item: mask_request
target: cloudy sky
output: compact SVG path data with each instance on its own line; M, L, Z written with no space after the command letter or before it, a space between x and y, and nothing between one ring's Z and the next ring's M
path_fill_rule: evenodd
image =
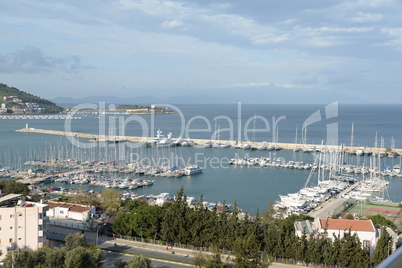
M109 96L132 97L150 96L156 98L181 99L192 98L204 101L227 103L238 101L253 103L323 103L338 100L342 103L399 103L402 99L402 2L398 0L327 0L226 0L189 0L185 1L143 0L73 0L65 1L43 0L0 1L0 82L46 98L65 97Z

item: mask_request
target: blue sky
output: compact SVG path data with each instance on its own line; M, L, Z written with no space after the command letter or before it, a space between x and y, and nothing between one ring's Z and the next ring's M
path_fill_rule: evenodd
M51 0L15 0L0 2L0 82L46 98L52 98L60 96L78 98L90 96L152 97L165 98L185 97L223 103L239 101L254 103L325 103L337 100L341 103L400 103L402 95L402 26L401 22L402 2L390 0L330 1L306 0L233 0L229 1L195 0L180 1L132 0L84 0L55 1Z

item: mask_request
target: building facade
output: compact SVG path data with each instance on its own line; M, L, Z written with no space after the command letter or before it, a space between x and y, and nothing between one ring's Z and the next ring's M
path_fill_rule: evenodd
M314 232L322 233L327 232L327 238L333 239L334 235L343 238L346 233L356 234L362 244L363 248L367 250L371 255L375 248L379 235L379 233L373 224L371 220L359 220L337 219L324 219L316 218L313 225Z
M49 210L46 215L55 219L71 219L81 221L85 221L91 219L96 213L96 207L87 205L72 203L64 202L60 202L48 201L45 203L49 206Z
M46 234L49 224L48 218L45 215L49 207L45 204L27 202L20 200L16 206L6 207L0 207L0 249L3 253L0 257L0 261L2 261L6 255L8 251L20 248L27 248L35 250L43 246L43 245L46 240Z

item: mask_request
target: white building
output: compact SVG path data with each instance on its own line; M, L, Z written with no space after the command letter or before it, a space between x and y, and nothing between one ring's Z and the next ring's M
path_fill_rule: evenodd
M334 235L343 238L346 233L357 234L361 243L362 243L363 248L368 250L371 254L375 248L379 235L376 229L371 220L359 220L337 219L324 219L316 218L314 222L313 229L317 232L322 233L326 230L328 234L327 237L333 239Z
M35 250L43 246L43 244L46 240L46 232L49 225L48 218L44 216L48 208L46 204L27 202L20 200L17 206L1 207L0 210L0 249L3 253L0 257L0 262L4 259L7 253L7 251L19 248L27 248ZM4 199L8 197L6 196L1 198Z
M57 219L70 219L82 221L85 221L93 217L96 213L96 207L87 205L73 203L61 202L48 201L45 203L49 206L49 210L46 215L49 217Z

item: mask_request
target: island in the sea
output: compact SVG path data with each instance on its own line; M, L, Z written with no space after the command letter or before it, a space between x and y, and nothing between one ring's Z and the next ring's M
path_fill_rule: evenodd
M124 111L129 114L168 114L175 113L174 111L166 107L161 107L154 105L147 106L133 105L120 105L116 107L116 110L120 111Z

